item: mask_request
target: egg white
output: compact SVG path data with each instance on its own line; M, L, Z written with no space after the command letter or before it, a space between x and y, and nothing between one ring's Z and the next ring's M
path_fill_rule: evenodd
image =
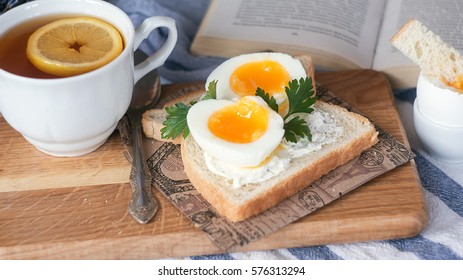
M268 114L268 124L267 129L259 139L249 143L233 143L222 139L212 133L208 127L208 120L212 113L226 106L235 104L234 101L223 99L212 99L201 101L193 105L189 110L187 117L187 122L191 135L201 148L209 155L226 163L239 167L250 167L259 165L262 162L277 148L283 138L284 132L283 126L284 124L282 117L272 110L267 105L260 97L253 96L249 96L244 98L250 98L266 110Z
M240 55L229 59L220 64L208 77L206 83L206 89L211 81L217 80L216 92L217 94L217 99L231 99L240 97L230 88L230 77L235 70L235 69L244 64L259 61L274 61L279 63L285 68L289 75L291 80L296 79L305 78L307 75L300 61L287 54L279 53L264 52L260 53L256 53ZM286 95L284 91L274 94L278 104L284 101Z

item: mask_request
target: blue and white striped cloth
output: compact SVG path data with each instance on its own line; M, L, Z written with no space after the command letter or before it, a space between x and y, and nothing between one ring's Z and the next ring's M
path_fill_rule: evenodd
M429 219L428 226L417 236L413 238L359 243L316 246L297 248L247 252L191 257L190 259L294 259L347 259L351 260L388 259L463 259L463 164L448 164L437 161L424 150L419 140L415 134L412 120L413 102L416 95L415 89L408 89L394 92L397 106L399 111L412 148L416 155L415 159L429 213ZM179 33L179 40L174 51L166 63L159 71L164 81L179 82L205 80L208 75L223 59L211 57L197 57L189 54L189 48L210 0L197 0L193 1L181 0L134 0L130 1L120 0L108 0L124 10L131 18L135 25L139 24L145 17L156 15L170 16L175 19ZM165 39L166 35L162 29L150 37L141 47L145 52L150 53L159 47ZM0 0L0 13L19 3L27 1L10 1Z

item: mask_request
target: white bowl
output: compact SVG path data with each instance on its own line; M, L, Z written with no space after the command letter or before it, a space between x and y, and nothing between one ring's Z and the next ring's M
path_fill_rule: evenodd
M445 85L441 82L436 80L430 81L422 72L418 79L416 92L417 92L416 102L417 102L420 109L424 116L433 121L444 126L455 127L463 127L463 94L452 88Z
M416 100L415 99L413 113L415 130L423 145L428 152L434 157L439 160L452 163L459 163L463 162L463 127L454 127L441 125L433 121L424 115Z

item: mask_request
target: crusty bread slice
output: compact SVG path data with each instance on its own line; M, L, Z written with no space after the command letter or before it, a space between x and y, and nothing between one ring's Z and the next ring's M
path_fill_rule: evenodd
M181 146L181 153L185 171L192 184L217 211L221 215L234 222L243 220L270 208L306 187L326 173L354 158L366 149L378 142L377 132L368 119L362 116L348 111L344 108L317 100L315 107L327 112L334 118L336 122L344 128L343 134L333 143L324 145L321 149L310 153L305 156L292 160L288 169L274 177L260 183L250 184L234 189L232 180L216 175L209 170L205 162L203 152L191 135L184 140Z
M145 136L149 138L153 138L159 141L172 142L176 144L181 144L181 135L175 139L165 139L161 138L161 133L160 131L167 116L166 107L173 106L176 102L181 102L185 104L188 104L193 101L198 101L202 96L205 92L205 88L200 90L196 90L185 93L181 96L176 97L170 100L163 105L163 108L159 108L147 110L142 117L142 125ZM304 68L308 76L312 77L313 87L316 91L316 86L314 76L314 69L312 61L310 56L306 55L302 55L294 57L299 60Z
M394 46L421 68L427 76L431 78L444 79L445 82L451 83L457 80L459 76L463 74L463 59L461 55L457 50L443 42L442 39L431 31L419 21L415 19L410 19L391 39L392 46Z

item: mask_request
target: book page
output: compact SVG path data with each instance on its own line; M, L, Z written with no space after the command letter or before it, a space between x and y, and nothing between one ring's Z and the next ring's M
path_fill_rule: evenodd
M343 56L363 68L370 68L372 63L374 49L384 6L384 1L372 0L361 0L353 1L335 0L331 1L319 0L308 1L304 0L237 0L233 1L221 0L215 0L206 25L202 29L202 36L220 38L231 40L258 42L268 43L268 49L272 49L272 44L280 44L300 46L307 46Z
M461 0L389 0L387 3L381 31L376 52L376 56L373 63L373 68L379 70L383 70L388 68L408 65L415 66L412 61L395 48L389 41L392 37L409 19L414 18L421 21L425 25L434 33L438 35L442 40L452 46L459 51L463 51L463 19L461 15L463 14L463 6Z

